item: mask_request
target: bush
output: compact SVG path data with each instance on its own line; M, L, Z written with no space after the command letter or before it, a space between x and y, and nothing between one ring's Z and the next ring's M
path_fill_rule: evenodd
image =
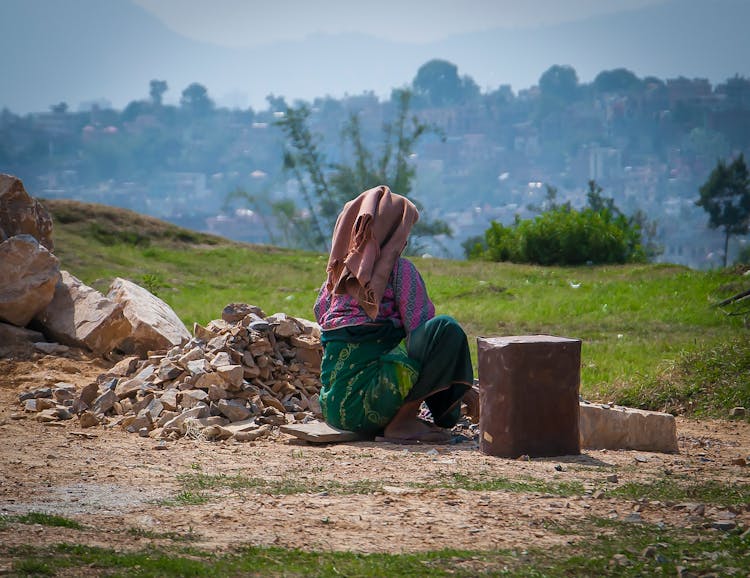
M590 206L579 211L571 208L568 204L556 205L533 219L525 220L516 219L514 225L506 226L493 221L485 232L483 241L464 245L468 259L483 258L495 261L505 261L546 265L567 265L621 263L646 261L646 253L641 243L641 225L634 219L627 219L611 202L603 202L600 196L590 197Z

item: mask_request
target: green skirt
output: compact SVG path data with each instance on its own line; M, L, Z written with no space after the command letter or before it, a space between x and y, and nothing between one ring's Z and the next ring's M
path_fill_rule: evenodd
M332 426L371 435L380 433L407 401L425 400L437 426L453 427L460 416L460 400L473 382L473 372L466 335L456 321L446 316L439 316L430 320L411 333L407 341L404 331L390 323L382 323L348 327L323 332L321 339L324 349L321 371L322 388L320 394L320 402L324 418Z

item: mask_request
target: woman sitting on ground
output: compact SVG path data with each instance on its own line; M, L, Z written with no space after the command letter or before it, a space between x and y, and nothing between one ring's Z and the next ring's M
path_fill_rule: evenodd
M326 276L314 308L315 316L321 327L324 352L322 363L320 402L324 418L331 426L402 443L427 442L437 443L450 441L450 430L460 418L461 399L473 384L473 372L466 334L452 317L435 315L435 309L427 294L423 279L413 264L401 256L418 213L414 204L405 197L393 193L385 185L364 192L345 205L336 222ZM421 402L429 407L434 423L418 419Z

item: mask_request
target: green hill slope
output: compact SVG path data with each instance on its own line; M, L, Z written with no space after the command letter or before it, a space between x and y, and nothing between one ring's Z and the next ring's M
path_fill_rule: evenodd
M456 317L466 329L474 352L476 337L543 333L583 339L582 394L589 399L678 412L726 416L727 409L739 405L750 408L750 346L743 316L732 316L711 305L750 284L741 271L696 271L672 265L635 265L596 267L559 268L415 258L438 312ZM310 319L317 291L325 275L326 255L236 243L217 237L200 234L121 209L67 201L43 201L54 218L55 251L66 270L105 293L114 276L125 277L148 288L169 304L189 327L220 317L221 309L230 302L245 302L260 306L268 315L278 311Z

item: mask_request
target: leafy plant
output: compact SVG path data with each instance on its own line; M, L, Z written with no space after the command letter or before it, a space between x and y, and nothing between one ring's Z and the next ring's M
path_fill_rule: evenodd
M547 265L570 265L642 262L646 260L647 255L641 241L641 221L622 215L612 200L601 195L602 189L593 181L589 181L588 206L580 210L575 210L567 203L560 205L554 203L554 188L548 187L549 208L533 219L522 220L518 218L512 226L506 226L494 221L485 233L483 244L476 241L466 246L468 258L484 258L495 261L506 261Z

